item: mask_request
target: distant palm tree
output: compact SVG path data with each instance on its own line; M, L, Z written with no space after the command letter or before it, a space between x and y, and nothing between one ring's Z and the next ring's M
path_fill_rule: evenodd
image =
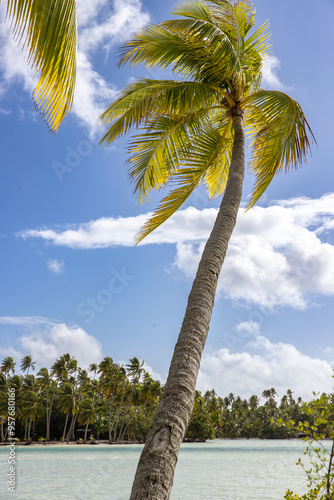
M13 375L15 372L15 368L16 362L14 362L13 357L9 356L5 357L2 362L0 367L0 371L5 374L8 379L9 376L11 371Z
M97 410L94 400L94 397L86 397L80 402L79 409L79 416L78 421L86 426L85 428L84 441L85 443L87 440L87 433L89 424L93 424L95 421Z
M32 361L32 357L29 355L27 355L22 358L20 367L22 372L24 373L26 370L28 375L29 373L29 369L32 368L32 370L36 370L35 369L34 365L37 363Z
M4 419L7 415L8 409L8 380L5 373L1 371L0 372L0 398L1 404L0 408L1 418L1 442L4 442L5 439L4 434Z
M163 500L169 498L180 445L185 434L192 411L199 366L209 328L218 280L240 207L245 167L245 127L251 139L252 154L250 167L257 177L249 208L258 200L278 172L291 170L304 162L313 136L300 105L284 92L261 90L262 65L269 52L267 22L254 31L255 11L249 0L193 0L182 4L174 12L179 18L146 27L124 46L119 63L144 64L149 68L169 69L179 75L179 79L154 80L145 78L134 81L122 91L101 117L102 122L110 126L100 143L107 145L119 137L137 127L139 131L130 144L129 178L134 182L139 203L148 198L152 189L159 189L169 184L171 189L155 213L139 232L136 242L140 241L158 227L177 211L200 184L206 183L210 197L223 195L217 218L204 250L192 288L180 333L174 352L165 389L156 413L139 462L130 500L146 499Z
M98 364L98 372L100 375L100 384L101 390L104 394L109 402L108 427L108 439L110 444L112 441L112 431L113 427L112 418L112 410L115 399L117 388L117 374L119 369L118 365L114 363L112 357L106 357Z
M129 396L124 409L122 421L120 428L119 435L119 441L122 435L125 422L133 396L134 392L143 372L143 368L144 361L139 361L138 357L135 357L129 360L129 364L126 365L128 375L131 380L131 388Z
M78 407L77 404L77 392L75 388L75 385L67 381L60 389L58 405L61 411L66 415L62 438L64 443L66 437L70 436L72 431L73 419L74 415L76 415ZM68 419L70 414L72 414L72 421L71 425L67 435L66 434Z
M5 379L7 382L9 377L10 373L10 372L15 373L15 366L16 364L11 356L7 356L7 357L3 359L0 368L0 373L5 375ZM1 415L1 440L3 443L4 439L4 432L3 427L5 414L3 412Z
M121 389L118 392L118 398L119 404L113 420L112 427L114 430L113 440L115 441L117 436L117 427L120 416L123 406L124 399L126 394L126 390L128 382L127 374L125 368L122 366L118 366L115 375L117 383L117 387Z
M71 108L75 86L76 70L77 29L76 22L76 0L7 0L7 17L13 30L14 36L19 45L28 49L28 63L38 72L39 80L33 94L33 99L43 118L53 131L57 131L60 124Z
M98 370L98 365L96 363L92 363L89 367L88 371L94 372L93 373L93 379L95 379L96 374Z
M39 371L37 375L37 380L39 383L42 390L45 390L45 398L46 420L46 433L45 442L48 442L50 439L50 432L51 414L55 393L55 386L54 388L55 383L52 378L52 377L47 368L43 367ZM52 392L51 401L49 397L50 393L50 387Z
M40 392L29 388L29 386L26 386L23 396L22 403L22 413L25 419L29 420L28 434L26 438L30 441L31 439L31 426L41 414L44 410L43 405L43 399ZM33 430L33 437L34 435L34 428Z

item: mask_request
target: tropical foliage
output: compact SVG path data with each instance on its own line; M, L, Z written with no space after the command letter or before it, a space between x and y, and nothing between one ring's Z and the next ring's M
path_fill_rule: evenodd
M33 100L42 117L53 131L57 131L60 124L71 108L73 99L76 75L77 26L76 17L76 0L7 0L7 18L12 28L14 37L19 46L27 48L27 61L37 72L39 79L33 93Z
M159 381L153 379L144 368L144 363L134 356L124 367L119 365L110 357L106 357L99 363L90 365L88 371L79 367L76 360L67 353L56 359L50 370L44 367L39 370L36 375L25 373L28 358L30 367L34 365L30 356L25 356L21 363L22 374L12 373L15 365L12 357L5 357L0 366L0 412L3 416L3 441L8 438L8 389L15 389L16 423L16 437L25 441L40 439L47 442L51 440L86 440L91 436L111 442L128 441L145 441L154 414L158 405L163 387ZM224 397L218 396L214 390L204 393L196 392L191 418L185 437L186 441L202 441L215 438L260 438L281 439L294 437L299 432L306 432L318 437L333 437L333 395L324 395L310 403L303 403L300 397L295 399L290 389L279 399L274 387L263 391L261 397L253 394L248 400L232 393Z
M161 394L162 387L159 381L154 380L143 367L143 362L134 357L123 367L114 362L111 357L106 357L98 364L91 364L88 371L79 367L77 361L67 353L56 359L50 370L44 367L39 370L36 375L24 373L35 364L30 356L25 356L21 363L22 374L15 373L15 363L12 357L5 357L0 366L0 413L2 417L2 442L8 438L8 397L15 388L16 428L16 438L29 441L38 438L47 441L58 439L65 441L81 439L86 442L88 435L92 434L98 439L102 437L111 441L135 440L140 441L144 440Z
M305 471L307 478L308 493L300 496L289 490L284 498L287 500L330 500L334 498L334 394L323 394L303 408L307 415L312 415L311 423L308 418L307 420L298 424L298 430L306 434L305 440L307 444L304 454L307 458L307 464L301 459L297 462ZM331 443L323 440L331 438Z
M125 44L121 52L120 65L127 63L134 65L142 63L151 68L168 69L179 75L179 79L163 80L140 78L128 85L99 119L109 127L101 142L104 146L136 128L138 132L130 141L129 176L139 203L148 200L151 191L169 185L172 191L163 199L159 208L138 234L138 242L172 215L202 182L206 185L210 197L217 197L224 192L229 174L234 135L233 114L239 110L244 116L245 127L251 142L252 153L250 168L257 178L249 206L253 205L265 191L275 174L292 169L305 162L313 135L299 104L283 92L261 89L262 62L270 53L268 22L254 31L255 11L249 0L218 0L209 2L197 1L182 3L173 14L184 17L144 28L134 39Z

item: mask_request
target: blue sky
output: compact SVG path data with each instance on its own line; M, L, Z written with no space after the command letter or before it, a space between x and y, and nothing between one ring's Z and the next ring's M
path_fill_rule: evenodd
M78 0L79 42L77 87L73 110L56 135L50 134L33 109L30 98L35 76L12 41L8 26L0 22L0 122L2 162L0 246L1 250L0 357L11 355L18 361L24 354L31 354L39 367L51 365L54 359L66 351L76 356L82 368L109 355L116 361L126 361L134 355L144 360L154 376L165 379L201 249L213 223L219 200L210 200L201 188L177 215L137 247L132 246L133 236L156 206L161 194L152 194L150 204L138 207L125 173L126 141L122 139L107 149L97 145L104 132L97 126L97 118L124 85L137 76L160 78L162 73L141 67L116 69L116 55L118 46L145 24L166 19L175 3L132 0ZM328 391L332 389L334 277L334 199L332 157L333 129L332 124L333 102L331 98L334 73L332 51L334 37L332 26L334 6L331 0L280 1L255 0L258 26L269 18L272 34L273 53L264 66L263 86L287 92L301 104L318 142L303 169L276 178L256 207L246 213L242 207L221 277L209 335L197 387L202 390L215 388L222 397L230 392L247 396L273 386L282 394L290 387L297 396L310 397L313 390ZM252 176L247 174L242 202L247 201L253 182ZM2 1L0 19L4 21L4 5Z

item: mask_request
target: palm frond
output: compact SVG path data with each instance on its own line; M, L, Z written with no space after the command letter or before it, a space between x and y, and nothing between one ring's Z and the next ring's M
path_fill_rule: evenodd
M135 38L125 44L120 53L121 57L120 64L129 62L133 65L143 63L150 68L154 66L165 68L172 66L172 70L187 77L192 77L199 81L210 81L210 77L217 81L217 75L220 74L220 81L223 81L225 76L236 69L241 70L234 41L230 39L229 35L231 28L226 29L226 33L209 10L203 2L194 2L190 4L182 4L174 14L181 13L188 18L167 21L160 24L147 27L140 31Z
M144 225L137 234L135 238L135 243L137 244L168 219L178 210L191 194L200 184L204 177L204 172L193 171L189 169L180 169L176 174L178 183L181 185L172 191L168 196L163 199L159 207L151 218Z
M140 79L125 88L118 97L100 117L101 122L108 125L115 120L99 143L106 146L119 137L148 120L150 116L166 116L187 115L190 111L194 113L215 105L222 105L221 101L226 94L220 89L211 85L199 82L167 80L158 80Z
M246 120L245 124L249 135L253 137L251 145L252 155L250 166L251 171L256 175L256 182L248 208L254 205L267 188L275 175L283 171L287 172L302 165L306 160L307 153L311 151L310 142L316 141L302 110L299 104L286 94L278 91L266 91L262 90L247 98L243 105L246 111Z
M72 104L74 92L76 72L76 51L77 39L76 16L76 0L63 1L59 0L8 0L7 9L7 15L11 23L15 38L20 46L28 46L28 61L39 74L39 80L33 94L34 101L42 116L52 130L56 131L64 117L68 114Z
M193 136L193 142L189 141L184 152L187 168L180 168L173 172L170 179L170 186L175 186L169 194L162 201L160 205L152 217L145 224L136 236L136 243L138 243L168 219L178 210L197 187L205 180L208 186L210 192L215 193L224 189L227 181L229 164L227 160L231 153L232 141L228 133L224 134L224 128L222 133L211 125L208 120L196 134L196 141ZM230 121L228 121L226 127L230 128Z
M210 198L217 197L223 193L227 184L230 162L231 162L233 141L234 131L232 125L232 120L230 117L227 122L225 122L220 138L217 142L217 156L211 160L210 164L205 177L205 181Z
M129 149L132 155L129 161L129 167L128 172L130 180L135 183L134 193L138 193L138 203L141 204L145 198L147 202L152 189L158 189L164 186L179 166L183 152L189 140L185 127L184 120L179 118L159 117L148 124L149 128L145 133L136 135L130 144Z

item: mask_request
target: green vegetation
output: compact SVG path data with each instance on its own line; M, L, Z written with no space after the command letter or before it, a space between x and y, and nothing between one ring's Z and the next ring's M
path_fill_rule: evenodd
M143 362L134 357L124 366L115 363L111 357L106 357L98 364L91 364L88 371L78 367L77 361L67 353L54 361L50 370L44 367L35 374L29 373L35 370L31 355L22 358L20 375L15 372L16 365L11 357L3 358L0 368L0 392L1 442L8 439L8 398L15 388L16 423L15 437L25 441L36 440L45 442L61 439L65 441L74 440L85 442L91 436L111 442L128 441L145 441L147 434L160 399L163 387L159 381L154 380L143 367ZM218 396L213 389L203 395L197 390L192 414L185 438L190 441L201 441L214 438L295 438L297 431L311 434L314 438L333 437L334 421L334 395L322 395L320 399L304 404L300 398L295 399L290 389L279 401L275 388L263 391L261 405L259 396L253 395L247 400L231 393L225 397Z
M38 81L32 96L35 105L44 120L51 130L55 132L72 107L76 77L77 25L75 0L23 0L19 1L13 0L7 0L7 20L13 31L13 36L18 45L27 49L27 62L36 72L38 76Z
M306 414L311 416L311 421L308 419L303 422L299 422L299 430L308 435L305 439L307 446L304 453L308 460L307 464L301 459L297 462L304 470L307 476L309 492L301 496L289 490L284 498L287 500L294 500L298 499L303 500L330 500L334 498L334 427L334 394L323 394L321 397L317 398L304 407ZM329 450L323 441L324 437L332 439L332 445Z

